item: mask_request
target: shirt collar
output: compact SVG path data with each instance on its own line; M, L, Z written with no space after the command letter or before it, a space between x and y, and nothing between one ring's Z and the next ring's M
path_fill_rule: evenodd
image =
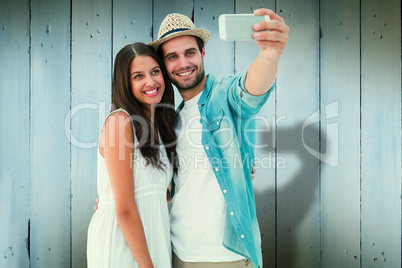
M200 106L204 105L211 91L213 83L214 83L215 79L214 75L208 74L206 83L202 92L203 93L197 94L199 95L201 94L201 96L200 96L197 104ZM187 102L181 101L181 102L176 110L176 116L182 110L184 106L188 101ZM190 99L189 101L191 101Z
M215 77L212 75L208 74L206 83L204 87L204 89L200 98L198 102L198 104L199 106L204 105L208 97L211 92L212 86L215 80Z

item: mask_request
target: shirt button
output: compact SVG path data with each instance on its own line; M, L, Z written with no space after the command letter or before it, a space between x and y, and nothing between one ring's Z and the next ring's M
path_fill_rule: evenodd
M234 215L234 212L232 212L229 214Z
M245 236L243 235L239 236L243 239Z
M216 124L219 125L219 121L217 121Z
M227 190L225 189L224 188L223 193L227 193Z
M215 171L219 171L219 168L215 168Z
M209 150L209 146L206 146L205 149L208 150Z

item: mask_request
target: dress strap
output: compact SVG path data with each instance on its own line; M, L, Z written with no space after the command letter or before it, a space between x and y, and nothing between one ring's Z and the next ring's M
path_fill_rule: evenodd
M122 111L128 114L129 115L127 111L122 108L119 108L115 110L110 112L111 113L107 116L109 116L117 112Z

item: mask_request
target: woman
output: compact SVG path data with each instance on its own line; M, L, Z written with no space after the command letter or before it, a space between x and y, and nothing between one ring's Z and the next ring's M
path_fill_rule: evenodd
M88 267L171 267L171 248L169 219L166 192L172 176L177 170L177 155L175 149L176 136L173 128L174 116L174 94L173 89L167 77L166 72L155 51L144 43L136 43L123 47L116 56L112 84L112 112L106 119L101 132L98 153L98 179L97 179L99 199L98 209L91 220L88 232L88 244L87 251Z

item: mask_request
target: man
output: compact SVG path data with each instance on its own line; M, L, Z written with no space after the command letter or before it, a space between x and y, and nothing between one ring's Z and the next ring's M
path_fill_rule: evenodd
M180 168L172 183L171 234L173 249L173 267L242 267L249 266L262 267L262 261L260 233L256 216L254 195L251 180L254 153L253 146L256 137L248 130L253 127L253 118L267 99L274 86L280 56L288 40L289 27L285 25L284 20L269 9L260 9L253 12L257 15L269 15L272 20L254 25L255 32L253 36L256 44L261 50L259 55L246 72L236 76L228 76L217 82L212 75L205 76L204 64L205 48L210 36L206 29L197 29L188 17L175 13L168 15L161 24L157 40L149 44L160 53L170 78L181 94L183 101L179 107L175 128L178 136L177 152L180 159Z

